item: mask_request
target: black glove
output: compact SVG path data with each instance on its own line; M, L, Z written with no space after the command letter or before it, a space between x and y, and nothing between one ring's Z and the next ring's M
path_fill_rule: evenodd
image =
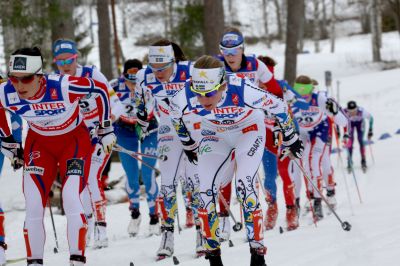
M293 132L288 135L289 136L284 136L283 142L284 146L286 146L294 157L300 159L301 159L303 154L304 148L302 141L300 140L298 134L295 132Z
M276 119L272 130L273 136L273 142L275 147L280 145L281 140L282 136L282 129L278 121Z
M368 132L368 135L367 136L369 141L373 136L373 132L371 128Z
M331 114L336 115L339 111L339 107L337 103L332 99L328 98L326 102L326 108Z
M9 136L1 139L1 152L7 157L11 160L11 164L14 170L16 170L24 166L23 150L21 142L16 142L13 137L12 135Z
M184 151L189 161L190 162L196 165L197 165L198 160L197 151L198 147L196 142L192 139L190 139L190 140L186 142L182 142L182 143L184 147Z

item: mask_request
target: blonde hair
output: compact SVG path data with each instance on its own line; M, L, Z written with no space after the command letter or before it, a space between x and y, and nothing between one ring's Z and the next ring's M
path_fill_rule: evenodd
M203 69L207 69L223 67L223 63L218 59L214 57L207 55L203 55L195 62L194 67L196 68Z

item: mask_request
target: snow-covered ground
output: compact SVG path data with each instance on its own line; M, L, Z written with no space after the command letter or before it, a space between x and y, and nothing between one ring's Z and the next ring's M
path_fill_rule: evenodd
M359 170L359 158L356 152L356 174L363 202L359 201L352 176L343 172L343 168L335 156L331 159L335 168L337 184L338 215L353 225L351 232L344 232L333 215L327 216L317 226L311 225L311 217L301 217L299 230L280 234L277 229L265 233L265 241L268 247L267 264L272 265L288 266L299 265L319 265L323 266L344 265L359 266L399 265L398 256L400 248L400 209L398 191L400 186L398 150L400 146L400 135L393 134L400 128L400 120L397 115L400 98L400 69L379 72L379 66L367 63L370 57L368 36L355 36L338 40L336 54L330 54L325 43L321 54L303 54L299 56L298 73L308 74L318 79L322 88L324 70L332 70L334 78L334 95L336 95L336 81L340 81L340 98L342 105L351 99L368 109L375 117L375 143L372 147L375 159L373 164L368 148L367 153L370 169L365 175ZM108 230L110 242L108 248L100 250L87 249L87 253L88 265L128 265L132 261L136 265L172 265L171 258L161 262L155 262L155 254L160 241L159 237L146 237L148 220L146 204L143 200L141 207L143 216L141 233L135 238L129 238L126 231L130 217L127 203L111 205L107 209ZM11 259L25 256L25 248L22 231L24 216L24 203L21 185L21 171L13 173L7 160L0 181L0 199L6 212L6 237L9 248L6 255ZM53 254L55 244L48 210L45 219L45 227L47 231L47 240L45 250L45 264L50 265L68 265L68 245L66 239L66 217L55 214L55 218L61 253ZM205 259L194 259L195 236L194 229L186 229L181 234L175 233L175 254L183 265L208 265ZM249 265L250 257L244 231L231 234L235 246L231 248L223 243L222 250L222 258L226 265ZM383 54L391 59L399 59L399 41L397 33L389 33L384 36ZM271 52L260 46L248 47L249 52L259 53L264 51L275 56L279 63L277 73L278 78L283 71L283 47L276 45ZM277 225L285 226L283 198L279 190L280 214ZM120 163L112 164L111 179L115 179L123 174ZM184 211L181 197L179 198L180 222L184 222ZM393 137L389 139L377 141L378 136L388 131ZM351 206L346 194L344 178L346 178L351 196ZM233 205L234 214L239 217L239 205ZM13 265L25 265L24 261ZM311 42L305 47L311 47ZM282 187L279 180L278 187Z

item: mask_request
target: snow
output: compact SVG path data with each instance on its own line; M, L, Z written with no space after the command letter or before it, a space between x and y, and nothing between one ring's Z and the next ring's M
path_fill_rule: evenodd
M308 266L312 265L327 266L346 265L357 266L400 265L398 258L400 247L400 208L398 190L400 186L398 149L400 145L400 135L394 134L400 127L400 120L397 114L400 97L400 69L381 71L382 64L371 64L371 43L369 34L338 38L336 54L330 54L328 41L321 41L321 53L315 54L312 42L306 42L305 49L310 53L298 55L298 73L312 76L318 80L321 88L324 88L324 71L329 70L333 72L333 96L337 95L337 88L339 83L340 103L344 105L350 100L355 100L374 115L375 143L371 148L376 162L372 162L369 146L367 149L367 160L370 166L368 172L364 174L359 167L360 158L356 147L354 160L356 168L355 172L362 198L360 203L352 176L346 173L336 155L332 157L337 187L338 213L342 220L348 221L353 226L350 232L343 231L333 214L326 216L315 228L309 216L300 218L300 228L296 231L280 234L277 227L271 231L265 232L265 242L268 248L267 265L294 266ZM126 230L130 219L127 203L110 205L107 209L108 234L110 242L108 248L99 250L86 249L87 265L128 265L132 261L136 265L173 265L171 258L155 263L155 255L161 237L147 237L148 224L149 220L147 204L143 199L141 203L142 223L142 230L137 238L129 238ZM6 239L8 246L7 259L25 257L25 247L23 235L24 203L21 181L21 171L13 172L6 159L0 181L0 200L5 211ZM44 218L47 234L44 260L46 265L66 265L69 259L66 235L66 217L55 213L55 219L60 249L58 254L52 253L55 243L48 209ZM208 265L207 260L194 258L195 238L195 229L185 229L179 234L175 229L175 254L180 261L180 265ZM249 265L250 257L244 231L233 233L231 238L235 246L231 248L226 243L222 243L222 259L226 265ZM284 46L274 42L271 51L261 44L246 47L246 53L265 54L271 55L279 62L275 74L279 78L283 76ZM384 33L383 40L382 57L387 61L400 59L400 42L398 33ZM132 57L142 58L147 48L132 46L133 39L122 40L123 50ZM278 180L279 215L277 226L285 226L285 210L281 188L282 182ZM124 174L120 163L113 163L110 178L114 180ZM184 223L184 205L180 194L178 195L180 222ZM108 196L124 195L123 187L119 187ZM377 140L380 135L387 132L394 137L381 141ZM240 217L238 204L233 203L232 208L236 218ZM97 63L98 59L93 52L89 57L89 61ZM351 205L347 197L345 182L350 190ZM13 265L26 265L25 261ZM265 202L261 202L265 213ZM302 197L302 206L306 203Z

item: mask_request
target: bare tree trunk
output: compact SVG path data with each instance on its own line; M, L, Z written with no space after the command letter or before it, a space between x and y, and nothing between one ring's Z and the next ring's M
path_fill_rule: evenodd
M98 29L99 46L100 64L101 71L109 80L113 78L113 72L112 63L113 61L111 51L111 42L110 38L111 34L110 26L109 7L109 0L97 0Z
M393 17L395 21L397 30L400 36L400 0L388 0Z
M301 21L301 16L297 15L304 12L304 0L288 0L287 11L286 49L285 52L285 64L284 77L286 81L292 86L296 77L297 59L298 50L297 45L299 37L299 29Z
M381 46L381 31L379 28L381 24L380 23L381 18L379 5L381 1L377 0L370 0L370 6L371 10L370 17L371 28L372 42L372 46L373 62L380 62L381 60L380 48Z
M320 38L323 39L327 39L329 36L327 28L327 23L328 25L327 18L327 8L326 1L328 0L323 0L321 1L322 5L322 19L320 22L320 31L321 35Z
M94 5L94 2L97 0L92 0L89 5L89 9L90 29L90 35L91 41L93 44L95 40L94 39L94 35L93 28L94 24L93 20L92 9Z
M70 0L48 0L49 11L52 16L56 16L50 24L51 26L51 38L53 42L60 38L65 38L69 39L74 40L75 36L74 29L74 23L73 14L74 8Z
M313 0L313 8L314 6L313 14L314 18L313 19L313 36L315 53L319 53L320 51L320 47L319 43L321 35L319 25L320 25L319 20L319 12L320 14L319 7L319 1L321 0Z
M335 48L336 30L335 32L336 16L335 8L336 6L336 0L332 0L331 20L330 40L331 46L331 53L333 53L335 52Z
M123 38L127 38L128 36L127 25L127 21L128 19L126 15L126 10L127 6L125 0L121 0L121 6L120 4L122 16L122 34Z
M269 32L268 23L268 11L267 13L268 5L268 0L262 0L262 12L264 28L264 32L266 39L267 47L270 48L271 48L271 40Z
M277 39L279 40L283 40L283 25L281 11L281 6L279 2L279 0L273 0L273 2L275 6L276 15L277 21L278 30Z
M203 35L205 51L206 54L215 55L219 53L219 40L224 30L224 19L223 0L204 0L204 10L207 12L204 12L204 31Z
M368 11L368 1L370 0L361 0L359 1L360 15L360 19L362 31L362 33L369 33L371 32L370 21Z
M235 1L233 0L228 0L228 6L229 20L229 24L232 25L233 25L236 17L237 20L237 14L235 6L233 2Z
M300 53L304 51L304 37L305 31L306 19L305 10L306 8L304 7L301 14L299 14L301 17L301 21L299 27L299 37L298 46L298 50Z

